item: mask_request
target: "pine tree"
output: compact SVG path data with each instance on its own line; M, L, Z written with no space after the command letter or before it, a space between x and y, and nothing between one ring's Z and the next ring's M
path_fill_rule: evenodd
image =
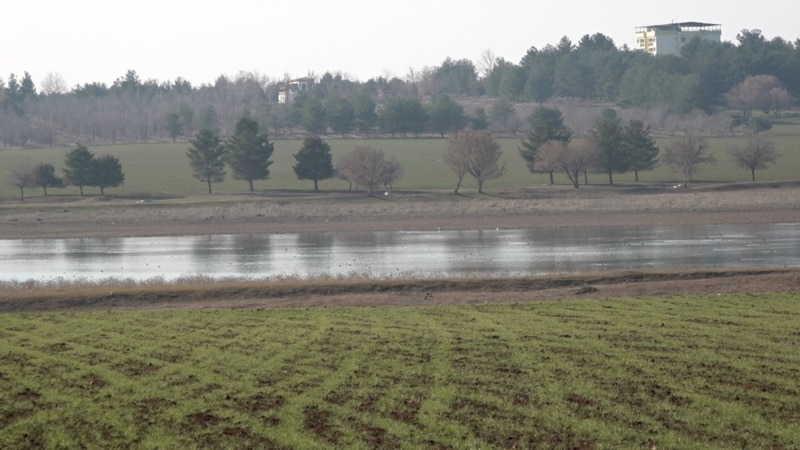
M332 164L332 159L329 146L325 141L318 137L306 137L301 148L294 156L297 162L293 168L298 180L312 180L314 183L314 191L318 192L318 181L331 178L336 174Z
M70 185L79 186L80 196L83 196L83 186L91 185L93 169L94 154L81 144L77 144L75 148L66 155L64 160L65 166L63 170L65 182Z
M248 181L249 191L254 192L253 180L265 180L269 178L270 172L269 168L272 163L271 158L274 148L273 144L268 141L267 133L258 134L258 123L244 116L236 124L234 133L226 143L225 161L231 168L235 179Z
M192 175L199 180L207 183L208 189L208 193L211 194L212 190L211 184L215 182L223 182L225 175L224 166L225 168L224 156L225 148L222 144L220 138L212 131L208 129L203 129L194 136L190 141L193 147L188 148L187 153L192 171Z
M639 182L639 171L644 170L653 170L658 163L659 148L655 144L655 140L651 137L649 127L645 127L641 121L637 120L632 120L624 127L623 134L623 139L630 158L630 162L635 174L635 180Z

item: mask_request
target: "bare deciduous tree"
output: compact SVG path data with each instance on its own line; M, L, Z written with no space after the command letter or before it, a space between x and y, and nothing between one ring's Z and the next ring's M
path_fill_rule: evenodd
M596 144L591 140L583 139L577 139L568 142L562 141L549 141L542 145L537 155L537 164L540 168L554 171L563 170L571 182L574 188L578 189L581 173L585 174L588 169L597 163L600 154L600 150Z
M390 190L393 182L397 180L402 175L403 169L399 162L393 158L387 160L383 151L366 146L358 146L338 162L337 167L338 173L345 179L354 184L367 187L369 196L373 191L376 187L383 185Z
M57 72L48 72L45 76L41 83L41 93L45 95L57 95L66 93L68 90L66 82L62 76Z
M751 111L756 110L760 110L766 113L773 111L777 115L778 111L786 108L791 105L793 98L784 87L778 78L772 75L756 75L754 76L749 76L740 83L732 88L726 95L728 106L734 108L741 110L746 119L750 117Z
M762 169L766 168L767 164L775 163L781 154L777 152L772 141L766 138L757 136L747 140L744 146L736 146L729 149L730 155L734 162L737 166L750 171L751 175L751 181L755 183L755 173L756 169Z
M24 201L24 188L35 186L36 178L36 170L32 167L27 165L22 167L11 169L11 181L12 185L18 188L20 193L20 202Z
M505 172L505 163L499 163L502 152L499 144L488 130L464 130L456 137L449 139L446 160L449 165L458 164L477 181L479 194L483 194L483 184L487 180L501 177Z
M690 135L678 139L674 143L667 147L663 157L663 162L675 172L683 177L683 187L688 189L688 183L692 181L692 177L700 165L707 164L716 164L716 159L708 153L708 146L704 138L697 135Z

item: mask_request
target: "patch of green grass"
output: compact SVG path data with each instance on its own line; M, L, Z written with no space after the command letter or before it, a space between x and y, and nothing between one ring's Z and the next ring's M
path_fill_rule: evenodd
M169 194L180 195L205 193L205 184L192 177L185 154L189 143L162 143L89 147L96 155L111 154L119 158L126 176L125 184L118 188L108 189L108 194ZM357 145L368 145L385 151L388 156L397 158L405 169L403 177L393 186L399 190L448 190L454 188L456 179L449 168L440 161L447 144L447 139L345 139L329 138L329 142L334 160L350 151ZM796 167L800 166L800 148L796 145L800 133L800 117L784 116L766 136L771 137L783 155L777 164L756 172L757 179L762 181L797 179ZM257 190L312 190L312 182L297 180L292 168L295 163L293 156L300 148L302 140L276 140L270 179L254 183ZM549 183L547 175L530 173L517 153L521 138L502 138L503 159L507 165L507 173L500 179L487 181L485 188L490 194L493 189L520 188ZM715 166L703 166L696 175L696 181L749 181L749 172L735 167L728 155L728 147L745 142L743 137L708 138L712 152L720 162ZM46 162L53 164L60 175L66 149L0 150L3 168L9 169ZM660 166L654 170L640 173L640 183L672 183L680 179L665 167ZM217 194L247 191L247 182L235 180L228 174L226 181L212 185ZM7 169L0 172L0 198L18 198L18 191L11 184L11 175ZM347 190L347 182L332 179L321 182L320 187L324 190ZM634 183L634 173L615 174L615 182L621 184ZM50 189L50 195L76 195L78 191L74 186L63 189ZM607 184L607 176L603 174L589 174L589 184ZM476 189L475 183L467 176L462 190L467 194ZM42 189L30 188L26 190L27 196L42 196ZM666 138L657 140L662 151L673 139ZM559 173L556 177L557 184L568 184L566 177ZM89 188L84 191L88 195L96 195L95 188Z
M584 300L497 305L142 312L4 314L0 332L0 448L42 447L283 448L741 448L796 448L800 443L800 348L797 327L800 311L797 293L644 299Z

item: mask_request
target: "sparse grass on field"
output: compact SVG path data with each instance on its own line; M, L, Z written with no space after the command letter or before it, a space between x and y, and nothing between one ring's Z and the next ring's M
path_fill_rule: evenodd
M205 184L192 178L185 153L189 143L176 143L100 146L90 148L96 155L111 154L119 158L126 176L125 185L107 190L108 195L129 195L133 194L170 195L205 194ZM330 136L328 140L335 161L358 145L367 145L384 150L388 156L396 157L404 167L404 176L393 186L399 190L451 190L455 184L455 177L440 159L447 145L447 139L422 138L390 139L341 139ZM796 167L800 167L800 117L784 116L766 136L772 138L783 155L778 163L756 173L757 179L763 181L797 179ZM312 182L297 180L292 168L295 163L293 156L300 148L301 140L276 140L270 179L256 182L255 187L258 191L281 190L312 190ZM543 185L549 183L546 175L529 173L518 153L521 135L517 138L502 138L503 159L507 164L507 172L501 179L486 181L486 192ZM727 153L730 146L742 143L747 137L738 137L708 138L711 151L719 161L719 165L702 167L695 177L698 182L749 181L749 173L733 165ZM60 175L67 149L38 149L0 150L0 168L8 169L45 162L53 163ZM680 178L664 167L660 167L640 174L640 184L673 183ZM18 198L18 192L11 183L9 170L0 170L0 199L12 200ZM246 182L233 180L229 173L226 181L213 185L214 192L228 194L246 191ZM326 191L347 191L348 184L340 180L324 180L319 186ZM621 184L634 183L633 172L615 175L615 182ZM77 195L77 188L69 187L65 189L49 189L51 195ZM607 184L607 176L603 174L589 174L589 184ZM467 194L476 188L471 180L466 179L462 190ZM40 188L27 188L26 195L34 197L43 195ZM663 149L671 142L672 138L658 139L658 145ZM569 184L565 176L558 174L555 181L560 184ZM84 191L89 196L97 194L92 187Z
M5 314L0 328L0 448L54 447L317 448L797 448L800 444L800 333L797 329L800 307L796 293L648 299L582 300L522 304L427 307L336 308L146 312Z

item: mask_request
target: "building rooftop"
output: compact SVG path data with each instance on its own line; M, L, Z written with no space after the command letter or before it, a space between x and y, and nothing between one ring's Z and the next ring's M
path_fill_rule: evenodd
M653 30L662 30L685 31L710 31L721 30L721 24L717 24L700 22L695 22L682 22L665 24L655 25L650 25L637 27L638 32Z

